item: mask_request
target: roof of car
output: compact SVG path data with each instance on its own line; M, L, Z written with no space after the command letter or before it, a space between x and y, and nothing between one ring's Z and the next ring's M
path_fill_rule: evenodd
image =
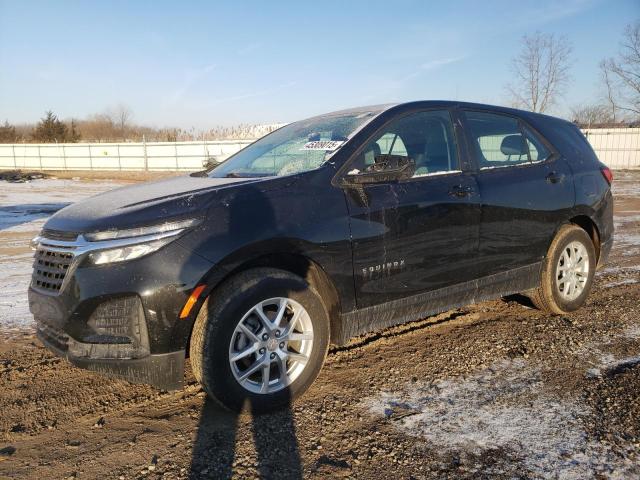
M432 108L437 107L448 108L456 106L461 108L490 110L496 112L521 116L530 118L535 117L541 120L545 118L570 123L566 120L556 117L544 114L532 112L530 111L495 105L466 102L447 100L423 100L421 101L416 101L387 105L386 111L394 109L427 108ZM366 110L367 106L362 109Z
M556 117L544 114L502 106L449 100L419 100L408 102L371 105L356 107L325 113L311 118L331 116L349 115L371 113L378 115L384 113L391 112L396 110L400 112L417 108L448 108L457 106L461 108L489 110L495 112L520 116L526 119L533 119L541 121L548 120L569 124L573 124L566 120Z

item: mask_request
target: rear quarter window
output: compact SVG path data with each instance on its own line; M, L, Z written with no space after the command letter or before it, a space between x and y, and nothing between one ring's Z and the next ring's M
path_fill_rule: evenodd
M489 112L466 111L465 115L470 135L476 149L476 158L481 169L512 166L542 162L548 159L552 153L550 149L534 131L517 118L509 115Z
M530 162L527 146L527 141L520 128L519 121L514 117L486 112L468 111L465 114L471 137L475 145L478 161L480 168L490 168L511 166Z

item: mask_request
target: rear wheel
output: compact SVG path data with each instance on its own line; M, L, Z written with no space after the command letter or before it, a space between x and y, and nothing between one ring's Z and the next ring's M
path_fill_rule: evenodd
M288 272L274 269L259 268L242 272L228 281L208 298L200 311L195 323L190 346L191 364L195 375L209 395L229 409L240 410L248 402L255 411L273 410L284 406L307 389L319 373L325 358L329 341L329 318L321 298L305 280Z
M580 227L573 225L564 225L559 230L550 247L545 259L539 287L528 293L535 306L541 310L556 314L561 314L576 310L584 304L591 288L595 271L596 261L595 249L592 241L588 234Z

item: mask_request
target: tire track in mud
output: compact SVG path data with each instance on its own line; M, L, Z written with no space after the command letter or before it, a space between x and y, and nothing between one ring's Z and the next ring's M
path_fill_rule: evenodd
M457 309L459 310L448 311L420 320L403 324L380 331L358 337L351 340L348 344L340 346L330 346L329 353L331 355L354 350L372 345L379 341L401 337L416 331L425 330L439 324L450 322L461 317L467 316L470 312L465 310Z

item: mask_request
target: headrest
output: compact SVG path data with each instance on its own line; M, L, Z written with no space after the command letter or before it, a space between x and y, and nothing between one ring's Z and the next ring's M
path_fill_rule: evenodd
M513 135L509 135L503 138L500 149L503 154L508 156L511 155L526 155L527 153L525 146L523 135L515 134Z

